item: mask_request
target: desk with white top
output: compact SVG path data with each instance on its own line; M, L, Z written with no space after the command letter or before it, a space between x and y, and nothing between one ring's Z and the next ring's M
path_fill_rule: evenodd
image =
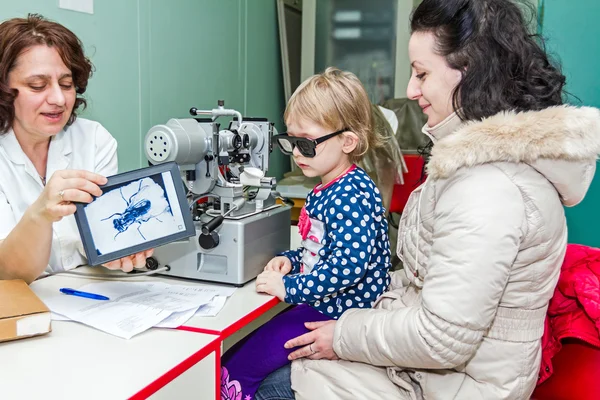
M22 399L135 399L190 399L205 400L220 399L220 357L223 350L255 328L268 316L285 307L273 296L256 293L253 280L233 293L216 317L194 317L177 329L153 328L128 340L122 339L75 322L53 321L51 333L43 336L8 342L0 343L0 396L3 400ZM99 280L65 275L57 275L38 280L30 286L37 293L56 292L62 287L78 288ZM128 281L158 280L171 284L197 285L201 282L158 276L124 278ZM102 268L81 267L78 271L111 275L116 273ZM292 227L292 249L299 245L297 227Z
M5 400L20 399L147 399L214 399L216 386L214 374L216 350L219 345L219 337L178 330L153 329L136 336L130 340L125 340L75 322L55 321L52 325L52 332L47 335L9 342L0 343L0 397Z

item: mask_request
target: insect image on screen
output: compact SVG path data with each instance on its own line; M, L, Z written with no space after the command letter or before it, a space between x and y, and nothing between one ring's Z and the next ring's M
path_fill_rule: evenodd
M89 223L97 254L105 254L119 249L136 245L161 237L167 232L180 232L184 227L179 218L174 217L169 195L161 174L157 174L148 177L125 183L119 186L104 188L104 193L90 204L85 206L86 215Z
M118 231L113 238L126 231L133 224L138 224L137 229L142 238L146 241L146 238L140 229L143 223L147 223L150 219L155 218L162 223L158 216L166 212L170 212L170 208L168 205L159 215L152 215L150 212L152 204L151 200L144 198L144 189L149 188L149 185L142 186L143 180L140 180L138 189L139 190L127 199L123 195L122 188L119 188L119 190L121 197L125 202L126 207L124 211L119 213L114 213L106 218L102 219L102 221L110 219L114 217L112 220L114 228Z

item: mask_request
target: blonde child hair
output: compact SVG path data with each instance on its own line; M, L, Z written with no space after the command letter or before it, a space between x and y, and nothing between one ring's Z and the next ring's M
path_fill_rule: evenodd
M332 131L346 129L354 133L358 138L358 143L356 147L349 155L350 162L358 163L369 150L383 147L386 139L379 133L373 130L371 103L362 84L355 74L333 67L329 67L322 73L314 75L303 82L296 90L289 100L284 115L284 120L287 126L293 121L308 120Z

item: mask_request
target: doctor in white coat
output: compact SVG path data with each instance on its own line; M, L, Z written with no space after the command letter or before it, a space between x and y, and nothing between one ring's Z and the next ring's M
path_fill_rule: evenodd
M81 41L67 28L37 15L30 15L26 18L16 18L0 23L0 279L22 279L30 283L42 274L72 269L87 262L73 215L76 209L74 202L91 202L93 197L102 194L99 186L107 182L106 177L117 173L117 142L99 123L77 117L76 112L86 101L80 96L85 92L92 69L92 63L85 57ZM130 271L135 267L143 267L152 250L108 263L105 267Z

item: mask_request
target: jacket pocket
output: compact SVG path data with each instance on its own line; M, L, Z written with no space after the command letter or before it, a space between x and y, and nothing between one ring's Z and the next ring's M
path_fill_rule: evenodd
M387 368L387 373L390 380L397 386L404 391L405 397L401 398L403 399L417 400L422 396L418 396L411 382L411 378L407 372L400 368L394 367Z

